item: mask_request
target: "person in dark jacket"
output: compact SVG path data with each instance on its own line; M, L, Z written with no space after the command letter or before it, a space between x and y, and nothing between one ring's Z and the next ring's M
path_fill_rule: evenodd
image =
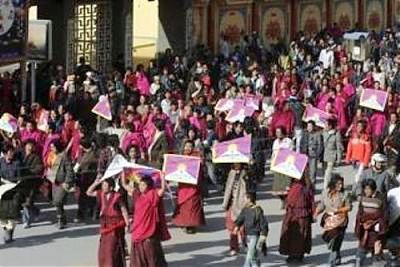
M43 165L40 157L35 148L37 144L32 140L27 140L25 144L25 149L22 162L22 169L21 174L22 180L19 186L22 192L24 200L23 205L22 220L24 224L24 228L29 228L31 223L34 218L38 216L39 210L34 204L34 199L37 193L39 188L43 181L42 177L43 173Z
M316 125L314 121L309 121L307 124L307 128L302 137L300 141L300 152L307 155L309 160L308 159L309 174L311 181L315 184L316 182L318 162L322 156L323 150L323 141L322 134L318 131L316 131Z
M73 170L71 161L67 153L64 152L61 142L55 140L50 146L51 151L52 155L52 159L48 163L50 167L47 172L47 177L53 184L53 203L56 208L57 222L57 227L60 229L64 229L67 221L64 209L64 204L66 203L68 194L75 185L75 178Z
M244 264L245 267L256 266L260 266L260 262L258 258L257 250L261 250L265 245L266 238L269 230L267 221L264 215L263 209L260 206L256 205L256 194L248 192L246 195L246 199L247 203L240 213L235 222L236 228L235 226L234 233L238 232L240 227L244 225L244 229L247 236L247 253L246 260Z
M85 219L85 217L88 216L93 217L96 204L96 199L87 195L86 192L91 184L95 181L97 175L96 171L97 165L97 153L96 148L89 139L86 138L81 140L80 145L83 152L81 157L78 160L73 169L77 176L77 186L79 187L78 206L77 216L74 220L75 223L78 223Z
M10 190L5 192L0 198L0 228L4 229L4 234L3 238L5 244L9 243L13 241L13 235L16 223L19 216L20 204L20 195L17 188L15 187ZM20 169L21 165L19 160L15 156L15 150L13 146L7 145L3 149L4 157L0 159L0 187L10 183L17 183L20 176Z

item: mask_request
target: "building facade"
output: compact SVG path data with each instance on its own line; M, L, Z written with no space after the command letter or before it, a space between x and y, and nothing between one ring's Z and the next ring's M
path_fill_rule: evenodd
M257 30L265 46L281 41L288 42L300 30L308 34L313 34L324 28L336 23L344 30L356 28L380 31L388 27L395 26L400 22L400 0L160 0L156 1L157 9L143 9L140 20L134 18L134 8L138 8L137 3L142 2L144 7L146 0L32 0L31 5L37 5L38 19L49 19L53 21L53 57L55 62L67 65L69 70L77 64L79 57L85 57L86 61L98 69L105 70L115 61L124 61L126 66L131 66L136 37L145 36L147 25L157 25L157 31L150 36L152 41L141 45L154 45L154 53L169 47L178 53L182 53L197 44L205 44L217 52L221 38L226 38L231 45L238 44L243 36ZM135 34L135 28L140 30L140 34Z

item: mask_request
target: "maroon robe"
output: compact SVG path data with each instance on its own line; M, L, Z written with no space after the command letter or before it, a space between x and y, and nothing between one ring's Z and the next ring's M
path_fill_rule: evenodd
M125 257L125 241L124 239L125 231L124 232L125 222L123 218L121 209L122 203L122 199L120 194L116 192L109 193L109 197L107 200L107 195L100 191L97 195L100 206L100 243L98 253L98 259L99 267L122 267L126 266Z
M297 257L304 256L305 253L309 254L311 252L312 242L311 228L312 224L312 217L314 201L314 198L312 190L305 186L302 181L296 181L291 187L288 193L286 203L286 213L282 225L279 250L280 254ZM296 239L296 243L292 241Z
M176 226L181 227L197 227L205 224L205 219L204 212L202 204L202 200L201 191L198 185L181 184L181 182L178 186L177 195L177 200L175 212L173 218L173 222Z
M134 192L133 201L135 203L134 210L134 219L132 229L132 237L131 260L130 267L163 267L167 266L163 250L160 242L171 238L167 229L164 209L162 199L160 198L156 189L150 189L143 193Z

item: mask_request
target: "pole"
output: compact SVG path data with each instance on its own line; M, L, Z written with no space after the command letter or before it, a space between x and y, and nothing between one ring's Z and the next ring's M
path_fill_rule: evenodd
M25 60L24 60L20 62L21 76L21 89L20 87L21 93L21 102L24 103L27 99L26 100L27 96L26 92L27 88L27 70L26 72L27 65Z
M31 64L31 102L32 104L36 102L36 62L33 61L29 64Z

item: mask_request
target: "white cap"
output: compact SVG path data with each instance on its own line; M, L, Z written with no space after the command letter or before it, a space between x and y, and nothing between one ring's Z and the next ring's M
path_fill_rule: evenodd
M374 165L376 165L374 164L378 162L381 163L385 163L387 162L387 158L386 155L379 153L375 153L371 158L371 164Z

